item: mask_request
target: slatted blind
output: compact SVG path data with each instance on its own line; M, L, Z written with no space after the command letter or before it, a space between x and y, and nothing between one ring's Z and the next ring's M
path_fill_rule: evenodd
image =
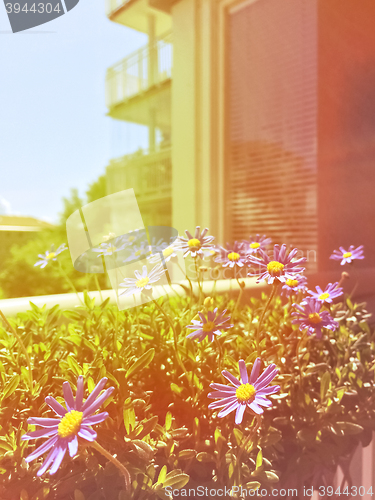
M229 93L229 151L227 207L230 217L232 239L240 240L256 233L268 234L276 242L295 246L305 252L317 250L317 159L316 148L317 126L317 0L256 0L236 6L228 15L229 31Z

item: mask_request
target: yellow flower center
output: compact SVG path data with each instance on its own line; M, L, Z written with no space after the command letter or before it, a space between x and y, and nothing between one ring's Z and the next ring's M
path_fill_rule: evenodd
M268 272L273 276L281 275L279 274L284 270L284 265L281 263L277 261L272 261L268 263L267 268Z
M290 287L296 287L298 284L298 280L287 279L286 281L286 285L288 285Z
M211 332L216 326L214 322L210 321L206 322L208 323L203 324L203 326L202 328L204 332Z
M244 403L249 401L255 397L256 391L253 385L252 385L248 383L240 385L237 389L236 392L236 396L239 402Z
M109 253L110 254L116 251L116 247L115 246L111 246L106 249L106 253Z
M256 242L251 243L249 246L251 249L258 249L260 247L260 243Z
M238 261L240 257L240 255L239 254L235 252L230 252L232 253L228 254L228 259L231 261Z
M309 314L309 319L312 323L317 324L321 323L322 320L319 314L315 312L316 313L313 313Z
M135 236L130 236L129 238L128 236L128 241L131 242L135 240L136 239Z
M327 293L322 293L319 297L319 299L323 301L329 298L330 296L330 294L326 292Z
M137 256L141 255L142 251L141 253L141 250L139 250L135 252L134 255Z
M212 255L215 255L216 253L216 251L215 250L211 250L208 252Z
M73 410L70 412L65 414L65 415L60 422L58 426L58 433L59 437L65 438L71 436L75 434L79 431L82 421L83 417L83 413L75 410Z
M188 246L191 248L198 248L198 250L201 246L201 243L199 239L193 238L188 241Z
M174 248L170 247L163 250L163 255L164 257L168 257L174 252Z
M142 278L136 282L136 286L139 288L142 288L146 286L149 282L149 277L145 276L147 277Z
M55 252L52 252L48 254L46 258L48 259L52 259L55 258L56 255Z
M352 252L347 252L343 254L344 259L345 258L348 258L352 256Z

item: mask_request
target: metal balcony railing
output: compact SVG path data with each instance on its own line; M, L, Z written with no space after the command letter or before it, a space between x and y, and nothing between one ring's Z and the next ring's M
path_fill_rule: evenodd
M106 83L106 104L109 109L118 104L159 84L171 79L172 75L172 34L168 33L156 39L152 44L141 48L107 70Z
M108 195L121 190L133 188L137 197L140 202L154 201L171 197L172 178L171 151L170 147L154 152L140 151L136 153L112 160L107 168L107 183Z

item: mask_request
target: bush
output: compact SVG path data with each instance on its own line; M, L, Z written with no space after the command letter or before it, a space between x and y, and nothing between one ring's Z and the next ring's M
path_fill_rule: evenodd
M374 429L374 359L375 338L366 321L368 317L363 304L352 304L349 298L327 308L340 326L335 332L325 331L321 339L302 333L292 322L292 299L286 303L277 295L272 301L265 315L258 347L256 332L268 299L265 295L245 305L243 298L238 305L227 297L218 295L203 303L203 296L177 297L122 312L105 302L96 306L86 293L85 305L64 312L57 307L48 310L31 305L30 312L19 314L14 324L26 348L32 364L33 386L31 391L25 357L15 337L4 328L0 328L1 431L0 442L2 483L0 496L3 500L40 499L110 500L167 498L165 487L182 488L220 488L236 486L271 491L273 487L296 487L303 498L302 487L321 486L323 476L328 483L340 460L350 457L358 443L368 444ZM76 388L77 377L82 374L85 380L85 395L104 376L116 390L103 405L110 417L96 427L98 442L128 468L132 479L131 494L126 493L123 477L110 461L80 442L78 455L73 459L66 455L56 475L36 477L40 459L27 464L24 459L34 448L34 441L22 441L21 436L28 430L27 417L53 415L43 400L50 394L62 402L62 384L66 379ZM274 362L280 372L273 382L280 385L280 391L269 398L274 406L265 410L258 430L254 415L246 411L242 424L236 426L233 412L221 419L207 405L213 401L207 398L210 383L228 383L220 373L224 368L238 378L238 359L244 359L249 370L256 359L259 347L263 368ZM200 344L186 337L187 327L199 311L213 310L226 308L234 326L211 343L206 339Z
M72 287L62 275L57 265L50 265L41 271L33 265L38 261L38 254L45 254L46 250L50 250L52 244L57 248L62 244L67 242L65 222L72 213L83 205L84 201L80 198L76 189L72 189L69 198L63 198L63 208L58 225L50 230L39 233L24 245L13 245L10 250L10 254L0 269L0 299L4 298L25 297L72 292ZM68 251L61 254L60 261L63 268L69 279L78 291L86 289L92 290L96 287L94 276L81 273L75 270ZM105 176L101 176L98 180L90 185L86 194L86 200L88 204L105 195ZM102 288L107 286L106 276L98 273L97 277Z

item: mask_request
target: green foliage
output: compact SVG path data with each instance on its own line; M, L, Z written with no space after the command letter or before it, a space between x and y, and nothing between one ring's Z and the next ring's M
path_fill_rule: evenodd
M331 307L331 313L340 318L340 328L335 332L325 332L321 340L302 334L291 322L291 301L285 306L277 296L266 314L261 335L262 368L274 362L280 371L274 382L281 386L280 392L272 396L273 406L265 411L257 431L249 411L240 426L234 424L234 413L219 420L216 412L208 409L209 383L227 383L220 373L225 368L238 377L238 359L245 359L249 371L257 355L255 330L268 298L251 299L251 304L235 306L234 301L222 296L215 296L211 308L228 309L234 327L211 344L206 340L200 344L186 338L187 326L199 311L206 310L194 296L165 300L161 306L173 321L178 337L178 351L187 373L181 367L176 356L172 329L166 318L153 303L130 310L120 311L107 303L95 305L86 294L85 305L69 310L38 308L32 304L30 311L18 315L13 324L26 347L33 367L33 390L29 389L29 375L24 355L10 332L0 327L0 457L0 499L7 500L26 498L30 500L45 499L106 500L167 498L165 488L245 486L249 489L280 487L291 483L309 487L317 475L321 477L334 471L341 458L350 456L359 442L368 443L374 430L375 390L374 384L375 338L366 321L367 315L362 306L347 301ZM79 374L84 374L86 395L104 375L116 389L104 406L110 417L97 427L98 442L128 468L132 478L132 494L126 493L123 478L116 468L94 450L80 442L78 455L72 460L67 454L57 474L37 479L36 473L41 463L40 459L27 464L24 459L35 447L34 442L21 441L21 435L29 430L26 421L29 416L53 416L43 399L50 394L62 402L62 382L67 379L74 389Z
M77 189L72 189L69 197L63 198L63 209L60 215L59 225L50 230L38 233L25 244L16 244L11 247L10 254L2 265L0 271L0 298L26 297L72 292L72 288L62 275L56 262L51 262L43 269L33 266L39 259L37 254L43 254L54 244L56 249L63 243L67 243L65 223L68 218L72 213L83 205L106 195L105 188L105 176L101 176L90 185L86 193L86 201L80 197ZM62 267L77 290L82 291L87 288L91 290L96 289L94 275L88 275L75 271L68 251L64 251L59 257ZM106 276L102 274L97 275L101 288L105 288L107 284Z
M101 176L97 179L97 180L90 184L88 189L86 192L87 202L89 203L97 200L107 195L106 175L105 174Z

